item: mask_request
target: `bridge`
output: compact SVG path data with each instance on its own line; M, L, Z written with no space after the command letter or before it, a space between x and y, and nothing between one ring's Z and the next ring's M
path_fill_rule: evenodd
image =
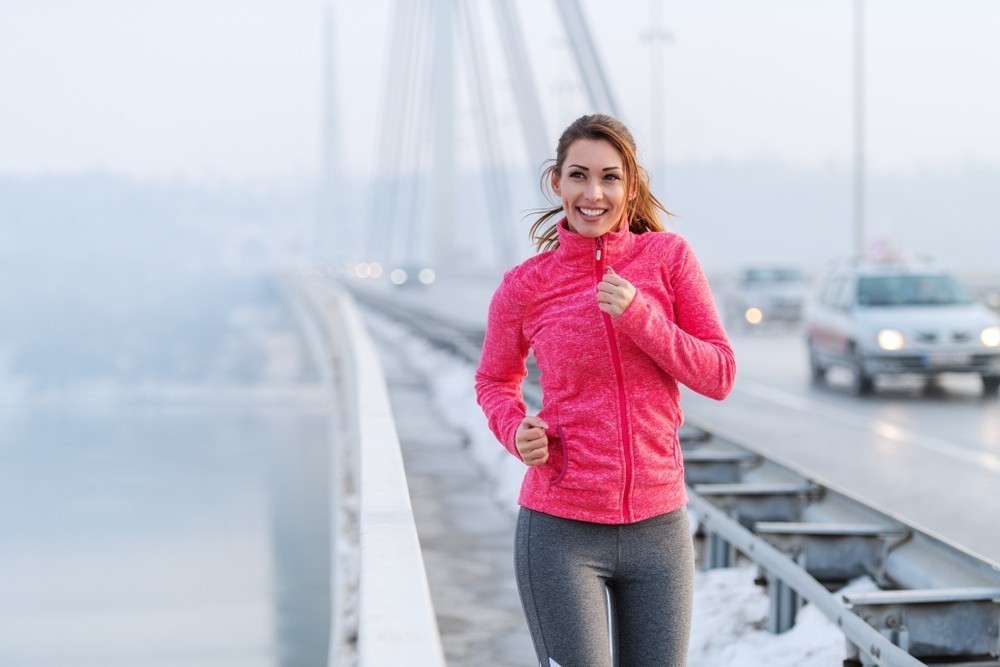
M26 406L16 402L22 388L6 386L0 429L5 436L0 511L9 540L0 551L4 595L0 605L0 663L50 665L529 665L533 659L511 575L510 544L519 464L491 441L467 395L447 393L471 385L487 300L500 271L524 253L513 233L509 175L496 167L502 147L480 34L495 28L512 83L521 149L535 166L551 154L551 129L544 126L514 2L496 0L489 20L476 2L398 2L394 15L387 102L378 152L383 181L368 206L363 239L337 219L337 89L330 80L322 200L315 238L344 240L250 288L264 295L225 312L246 340L217 348L193 337L162 358L171 382L153 388L140 376L127 396L114 386L87 386L84 400L57 390ZM692 665L735 664L725 648L777 665L808 665L1000 665L1000 538L996 484L1000 470L1000 407L963 378L948 378L933 392L901 380L866 402L850 394L847 379L833 372L829 388L809 385L800 332L790 328L732 334L741 365L738 386L722 405L686 393L684 445L704 592L729 572L742 577L739 632L724 634L713 624L729 602L707 598L695 620ZM459 212L448 185L457 182L450 96L426 92L462 90L450 62L465 62L483 166L483 237L494 251L487 266L461 266L454 242ZM579 2L560 0L553 7L576 63L586 111L629 112L617 105ZM181 383L196 348L211 357L209 381L195 388ZM224 374L268 380L239 390L214 379ZM648 32L651 48L663 49L670 34L654 19ZM810 623L823 625L806 643L794 635ZM182 319L168 337L182 337L191 321ZM205 300L202 318L221 304ZM713 276L713 286L724 289L727 276Z
M884 388L885 406L857 406L846 378L835 378L831 389L811 387L804 354L788 353L789 345L804 345L795 329L733 336L744 370L734 394L721 405L686 394L683 403L692 430L682 437L693 512L700 519L700 563L704 569L728 567L748 558L759 564L770 599L766 625L775 634L789 631L806 601L832 618L832 628L848 637L845 664L994 664L993 627L998 589L1000 543L990 528L997 508L987 490L996 477L998 460L987 451L976 454L966 444L982 436L961 427L962 413L995 415L996 405L982 402L977 382L951 378L941 400L928 399L921 386L906 383ZM449 405L426 406L417 422L406 406L399 413L414 427L409 438L401 431L404 455L420 485L413 495L417 531L421 531L421 502L436 508L424 527L433 557L440 557L442 511L454 512L449 531L471 522L474 536L492 544L498 537L483 527L496 512L481 506L484 487L492 487L509 517L500 523L510 535L517 472L507 473L503 467L514 462L456 411L475 411L471 397L464 404L454 390L447 390ZM356 281L347 284L361 304L391 366L402 353L411 357L402 376L391 372L390 386L434 383L430 376L447 372L440 361L414 361L434 354L434 346L465 370L468 393L491 282L469 278L410 290ZM427 500L426 474L419 457L428 453L426 430L444 431L447 423L458 424L460 445L447 445L455 436L443 435L437 448L449 448L450 455L478 460L477 500L469 504L467 487L448 500L453 487L437 479L436 499ZM497 658L508 655L509 626L488 624L490 641L451 628L449 579L428 569L432 600L443 600L441 636L460 663L474 645ZM947 443L911 430L927 407L955 413L947 421L952 434ZM473 553L495 573L506 571L503 563L471 546L459 527L444 550L453 563ZM967 487L928 497L926 491L891 479L919 479L929 471ZM883 596L871 591L832 593L856 577L870 577ZM490 597L488 615L494 622L517 605ZM496 594L496 577L486 577L477 584L457 576L464 591L481 584ZM422 347L404 343L407 335L430 341ZM463 520L461 505L474 507L473 517ZM971 504L983 510L969 515L963 510ZM920 626L937 629L919 638ZM837 405L855 407L852 414Z

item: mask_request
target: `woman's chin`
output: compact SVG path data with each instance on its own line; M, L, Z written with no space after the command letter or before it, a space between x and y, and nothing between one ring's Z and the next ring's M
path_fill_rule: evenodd
M609 231L608 227L603 220L599 219L594 221L582 220L568 220L568 226L570 230L586 238L596 238Z

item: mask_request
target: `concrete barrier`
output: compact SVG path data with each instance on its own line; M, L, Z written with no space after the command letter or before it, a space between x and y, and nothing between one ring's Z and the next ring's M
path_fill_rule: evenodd
M278 280L279 289L297 313L303 327L319 331L326 351L319 351L321 364L324 355L335 368L335 389L347 443L354 456L331 457L331 461L354 461L352 473L357 496L356 527L335 526L332 555L342 551L335 542L351 527L358 531L356 628L343 626L353 624L341 599L345 573L350 576L350 566L334 572L333 614L329 665L356 662L361 667L384 667L402 665L445 666L444 657L412 510L401 452L381 363L351 295L335 284L320 278L282 276ZM332 517L344 517L344 490L342 484L334 484ZM344 650L344 644L356 641L356 656ZM332 477L344 479L343 470L332 469Z

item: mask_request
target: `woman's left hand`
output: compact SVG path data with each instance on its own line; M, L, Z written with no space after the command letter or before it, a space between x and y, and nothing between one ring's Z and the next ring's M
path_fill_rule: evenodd
M597 297L599 308L614 318L620 317L630 305L636 294L636 289L631 283L616 274L612 268L608 265L602 280L597 287Z

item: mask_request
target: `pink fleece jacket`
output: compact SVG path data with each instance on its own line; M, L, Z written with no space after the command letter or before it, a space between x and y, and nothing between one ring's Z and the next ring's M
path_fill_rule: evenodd
M477 398L497 439L516 457L515 431L527 412L520 392L530 348L541 372L543 407L538 415L548 424L549 458L545 464L527 468L519 498L521 506L560 517L607 524L631 523L681 508L687 501L677 430L682 422L678 382L706 396L721 400L729 393L735 378L735 357L719 318L705 277L687 241L672 232L633 233L627 229L590 240L566 229L564 220L558 224L559 248L534 256L507 272L493 297L476 383ZM637 288L635 298L617 320L597 308L596 287L608 265Z

